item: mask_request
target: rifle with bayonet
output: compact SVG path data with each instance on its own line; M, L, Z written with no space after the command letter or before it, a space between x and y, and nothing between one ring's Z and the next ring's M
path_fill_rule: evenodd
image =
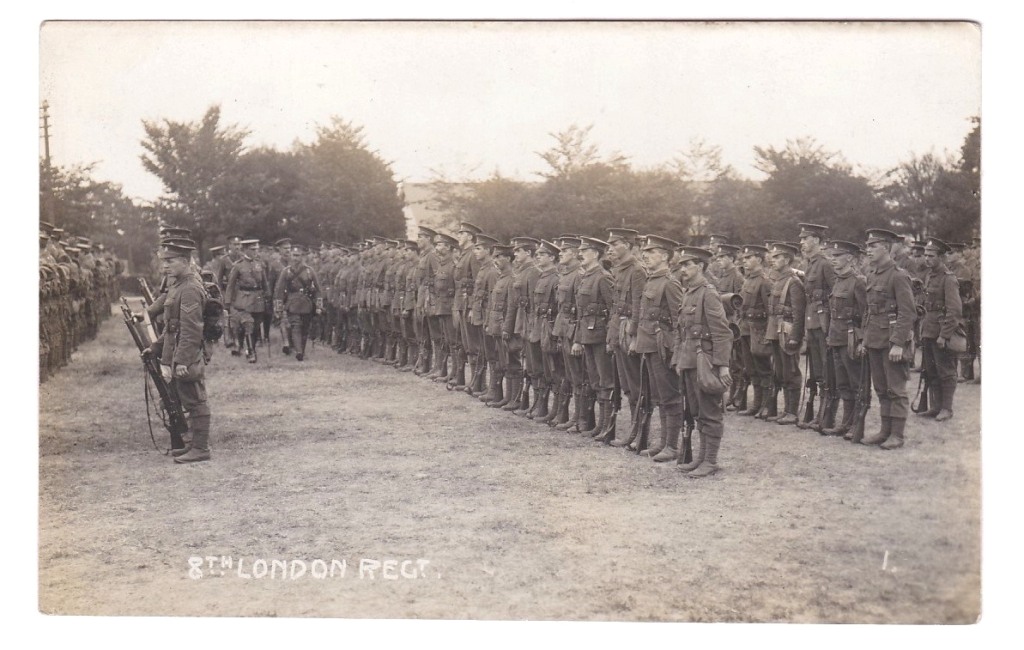
M141 355L143 364L151 381L155 387L160 399L161 420L170 434L171 450L185 448L182 436L188 429L187 421L180 402L162 375L159 362L152 353L153 340L148 339L144 317L133 314L126 299L121 297L121 309L126 325ZM149 392L148 382L146 388L147 405Z

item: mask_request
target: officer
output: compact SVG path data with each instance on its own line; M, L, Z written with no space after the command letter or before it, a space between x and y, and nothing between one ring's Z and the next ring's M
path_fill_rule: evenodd
M792 267L799 250L794 244L783 242L776 242L768 249L775 278L769 300L766 339L771 341L773 365L773 393L766 396L765 419L781 425L797 423L801 382L801 376L798 359L804 332L806 305L804 286ZM777 396L780 389L784 392L784 413L780 416L769 415L777 410Z
M257 318L262 320L266 297L270 292L265 270L262 263L255 256L258 246L258 240L243 240L243 256L232 266L224 295L228 312L229 332L238 342L238 350L232 349L232 355L236 356L240 354L239 350L244 347L248 363L257 363L257 357L254 331Z
M741 313L739 322L741 355L745 380L753 385L753 400L749 408L736 410L739 416L756 416L760 412L766 395L772 393L772 347L767 338L768 308L773 283L767 279L764 266L768 248L758 245L745 245L740 254L745 274L744 282L740 291L742 302ZM777 400L776 410L766 415L777 416Z
M864 277L856 272L855 261L859 253L859 246L848 241L834 240L828 242L825 249L834 274L834 281L829 298L829 311L830 317L828 335L826 340L831 358L836 393L843 406L842 418L836 423L834 419L836 407L833 401L831 418L827 418L819 432L824 435L849 437L855 413L855 400L860 388L860 357L857 352L862 330L862 325L867 307L866 286Z
M680 264L684 293L678 316L679 341L673 359L674 366L679 373L690 409L696 418L700 441L699 453L691 463L680 465L679 469L688 473L690 478L702 478L716 473L719 468L717 459L724 430L723 417L722 392L713 393L703 389L698 378L698 363L702 363L701 355L706 355L712 369L721 381L723 392L728 390L731 380L729 364L733 338L720 297L704 274L712 255L710 250L693 247L683 247Z
M646 373L651 392L650 404L658 408L661 427L660 440L643 452L657 462L676 460L679 449L679 436L682 425L682 404L677 373L670 367L677 336L677 315L682 306L683 286L669 271L669 260L680 243L655 235L647 235L642 248L643 264L647 270L645 286L639 291L640 303L636 311L637 334L627 351L634 355L642 355L641 372ZM632 412L634 419L641 415L633 408Z
M895 449L903 446L905 425L909 407L906 385L909 373L909 361L912 356L912 326L916 313L909 274L896 267L889 249L898 238L896 234L883 229L869 229L867 233L866 249L870 264L866 288L868 305L861 351L868 353L872 381L878 399L881 424L878 433L862 440L864 445L879 445L884 449Z
M601 260L609 246L607 242L592 237L581 237L579 255L581 262L581 274L575 297L578 322L571 354L584 359L587 387L583 396L580 419L586 422L587 426L577 425L582 435L594 437L603 430L611 411L611 396L614 386L613 367L606 343L610 309L614 301L611 274L602 267ZM595 398L599 406L596 419L594 418Z
M156 342L143 353L156 356L160 362L161 371L189 418L191 438L181 452L173 452L175 463L189 463L210 460L209 438L211 416L204 380L208 357L203 336L203 314L206 294L199 278L190 268L190 257L196 246L177 241L161 244L158 253L162 270L169 280L167 297L164 303L164 330Z
M303 261L305 252L302 247L293 244L290 251L290 264L281 271L274 293L274 308L278 318L287 318L290 326L289 330L291 347L296 354L296 361L303 361L306 344L313 315L322 315L323 304L320 286L315 271Z
M807 411L800 414L798 425L801 429L814 428L820 432L825 411L826 394L831 394L834 390L835 371L830 366L828 346L826 340L829 329L829 299L834 281L834 273L831 265L821 250L829 227L800 222L800 247L805 264L803 281L805 286L806 305L805 310L805 336L807 348L809 375L806 379L809 391L807 399L812 409L815 397L820 395L821 399L815 420L806 418ZM829 421L826 426L833 425Z
M930 409L918 415L934 417L937 422L951 419L953 397L957 386L956 367L957 356L948 346L953 334L963 325L961 297L956 275L945 266L944 257L949 251L949 247L940 240L933 238L926 243L924 257L929 270L925 280L925 299L923 305L925 314L921 322L922 369L929 392Z
M614 298L609 316L609 324L606 342L608 351L613 357L621 391L627 396L631 414L635 415L635 408L640 392L640 374L641 358L638 353L630 354L630 350L638 335L638 321L641 298L647 279L647 273L637 258L638 231L625 228L609 228L608 233L609 246L606 257L611 263ZM596 437L603 438L609 432L603 431ZM667 258L671 257L671 249Z

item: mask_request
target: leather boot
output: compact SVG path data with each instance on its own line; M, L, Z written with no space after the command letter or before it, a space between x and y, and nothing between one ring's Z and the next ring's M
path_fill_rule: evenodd
M870 446L873 445L878 445L886 441L890 436L892 428L892 419L888 416L881 416L881 424L879 432L871 436L866 436L861 440L861 444Z
M561 400L556 414L554 418L548 422L549 426L560 428L568 422L570 417L569 410L572 395L571 384L566 381L561 384Z
M562 408L563 396L560 382L555 388L553 401L546 415L542 417L536 415L534 419L544 424L553 425L558 418ZM550 395L551 389L550 384L545 387L545 391ZM546 394L543 398L545 405L547 404Z
M521 416L526 416L532 409L530 397L530 391L534 387L532 378L524 374L523 384L521 390L520 399L513 404L514 408L505 409L512 411L514 415Z
M610 399L595 399L595 425L593 431L589 436L597 440L604 431L610 415Z
M764 402L761 410L756 417L771 422L777 420L779 415L778 410L778 399L779 389L775 387L767 388L764 394Z
M748 387L749 383L741 379L739 387L737 390L737 395L734 401L735 411L739 413L747 409L748 399Z
M825 435L824 429L834 429L837 409L838 411L839 400L826 395L823 401L824 405L823 409L821 410L813 428L820 434Z
M487 364L489 369L487 390L480 395L478 397L480 401L485 402L497 401L501 398L498 395L498 387L500 387L500 382L496 385L496 379L498 371L494 362L488 362Z
M935 415L935 420L939 422L949 420L953 415L952 407L953 399L957 385L954 378L941 382L939 391L940 395L939 403L941 407L940 411Z
M667 416L667 412L661 405L657 407L661 428L657 440L652 441L648 435L649 446L646 449L640 452L640 456L646 456L653 457L660 453L667 445L667 435L668 429Z
M890 418L891 425L891 433L887 440L881 443L880 446L883 449L890 450L902 447L904 446L904 435L906 420L903 418L894 418Z
M502 399L494 403L487 405L496 408L503 408L514 402L519 396L519 392L522 386L522 371L511 371L506 373L505 377L507 382Z
M803 413L796 413L799 409L799 396L797 400L797 405L794 409L793 413L797 415L798 419L796 423L798 428L803 429L813 428L815 421L823 409L824 395L823 391L819 391L819 385L815 383L809 388L808 397L808 403L811 407L812 414L810 418L805 417L807 409L805 408ZM820 394L822 397L818 404L818 408L815 412L814 405L814 400ZM786 410L789 412L789 406L787 402Z
M942 409L942 402L946 388L943 384L937 382L936 379L928 389L929 409L916 415L923 417L935 417ZM956 386L955 381L952 386Z
M796 413L799 405L799 389L791 388L786 388L784 392L785 413L776 419L775 423L779 425L789 425L797 423L798 417Z
M425 378L432 380L443 376L442 369L442 360L444 357L444 353L439 344L435 342L432 346L432 359L430 364L431 370L425 374Z
M209 444L210 415L192 417L193 431L192 442L187 452L174 458L174 462L182 464L186 463L206 461L211 459Z
M596 402L596 394L591 388L586 387L581 390L581 410L579 420L577 423L577 430L581 435L590 437L596 432L597 422L597 413L595 412Z
M699 448L697 454L695 454L691 462L679 465L676 467L681 471L686 472L690 472L698 468L705 460L708 449L707 438L703 432L698 431Z
M839 424L833 427L823 429L821 433L828 436L844 436L844 439L850 439L847 435L849 434L853 418L855 406L855 401L851 399L842 399L842 418Z
M549 406L548 401L550 389L546 382L540 379L540 385L535 388L534 401L533 407L527 415L527 418L542 421L549 415Z
M578 432L577 428L582 408L581 389L578 387L573 387L571 393L571 399L573 406L573 411L571 416L563 423L555 425L557 429L573 432ZM566 404L569 402L570 397L567 393Z
M628 436L632 433L632 423L633 419L636 415L637 407L637 401L631 397L629 402L630 406L630 418L627 422L624 417L624 413L620 412L618 418L622 419L624 429L628 434L621 438L613 439L609 441L610 445L617 448L626 447L635 441Z
M253 339L253 334L249 333L244 336L245 343L246 357L249 363L257 363L257 355Z
M484 393L486 389L487 369L487 363L481 356L475 355L475 362L471 367L471 373L472 381L466 387L466 392L475 397L478 397Z
M701 478L715 474L718 470L717 457L720 447L721 441L721 437L702 436L702 441L706 443L707 447L707 451L706 455L702 452L703 460L697 468L687 474L688 478Z
M454 382L452 386L454 390L461 390L465 388L467 379L466 374L466 369L467 357L465 352L461 350L456 352L456 366L453 375Z
M663 434L665 443L660 452L653 456L652 460L655 462L667 462L676 460L679 452L679 440L681 432L682 422L682 418L681 405L673 405L668 407L662 406L658 408L664 412L662 423L666 430Z
M744 416L756 416L761 409L764 399L764 388L758 384L754 384L753 389L753 400L750 404L749 408L744 408L743 410L737 411L737 415Z

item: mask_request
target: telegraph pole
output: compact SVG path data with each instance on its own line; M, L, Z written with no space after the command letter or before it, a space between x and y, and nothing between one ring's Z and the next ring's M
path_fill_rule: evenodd
M48 103L45 99L41 106L42 133L43 133L42 137L44 141L44 159L47 169L51 166L49 139L49 124Z

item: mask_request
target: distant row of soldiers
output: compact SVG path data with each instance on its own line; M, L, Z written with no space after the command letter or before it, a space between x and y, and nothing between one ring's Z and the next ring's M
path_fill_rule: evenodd
M124 271L124 265L112 252L104 250L103 244L94 245L87 237L71 235L47 222L41 220L39 236L39 375L41 383L68 363L80 343L95 337L100 323L110 316L112 303L118 296L117 280Z

